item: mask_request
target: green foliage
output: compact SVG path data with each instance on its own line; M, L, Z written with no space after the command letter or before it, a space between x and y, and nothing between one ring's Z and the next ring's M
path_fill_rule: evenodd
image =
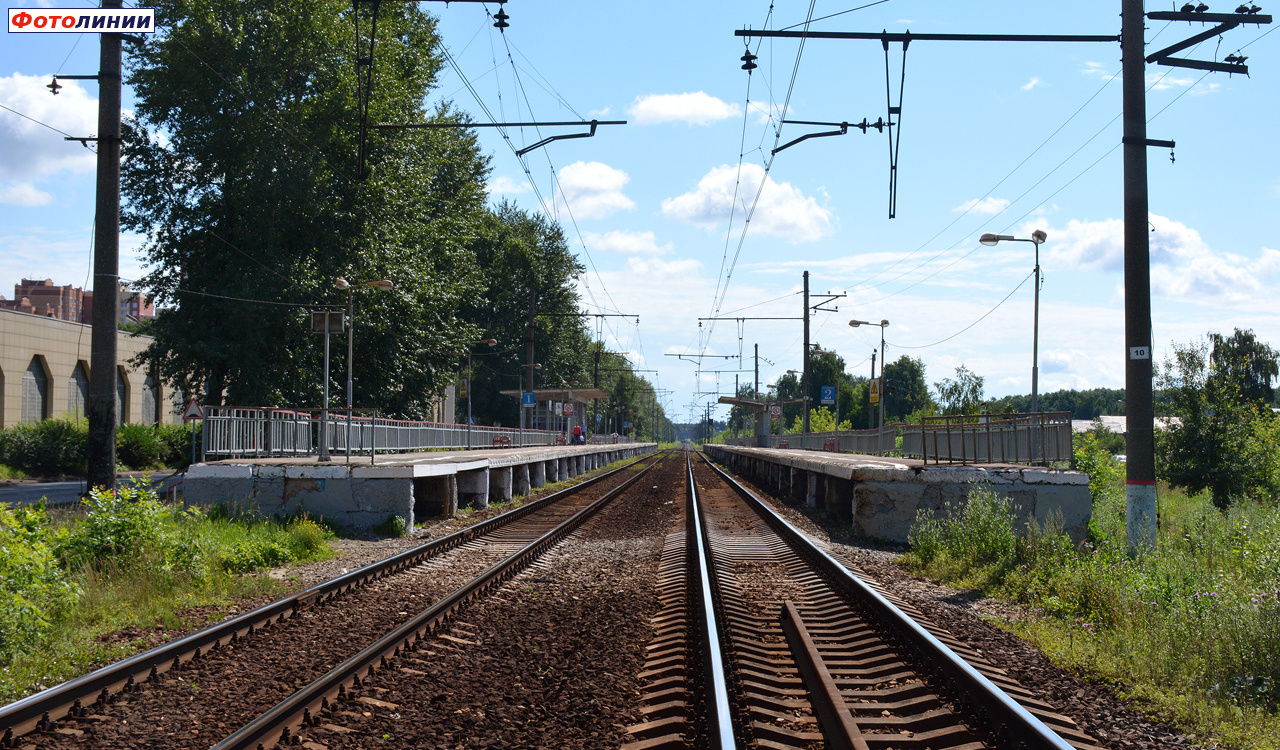
M53 622L75 598L77 591L59 566L53 548L57 543L57 537L42 506L13 508L0 502L0 664L10 662L19 651L37 642L49 632Z
M963 364L955 368L955 379L945 378L935 385L938 406L944 415L979 414L983 400L984 378L967 369Z
M932 409L933 403L925 377L925 366L921 359L902 355L898 360L886 364L884 368L884 378L886 391L885 414L886 423L901 422L910 415L917 414L923 409Z
M939 518L923 512L911 534L910 566L946 582L970 586L1032 606L1019 629L1064 663L1128 683L1133 691L1222 730L1223 718L1255 727L1280 705L1280 513L1275 504L1244 500L1221 512L1206 497L1161 491L1159 511L1162 521L1157 549L1137 557L1128 554L1124 540L1124 497L1118 467L1090 433L1076 436L1076 466L1089 472L1095 500L1090 540L1075 546L1063 533L1058 518L1017 531L1006 505L989 497L959 510L949 507Z
M88 431L86 420L51 419L33 423L20 424L0 430L0 463L23 475L40 477L64 475L85 475L87 467L87 451ZM181 468L190 463L191 428L184 425L145 425L126 423L120 425L117 431L117 462L125 468L143 470L166 466Z
M1017 542L1014 531L1015 517L1010 500L985 487L975 487L969 493L965 502L958 508L948 501L939 516L923 508L917 512L917 517L908 537L913 554L922 565L928 566L945 557L949 565L971 570L993 567L1002 572L1016 562Z
M1072 418L1079 420L1094 420L1103 415L1123 415L1125 411L1124 407L1125 391L1121 389L1095 388L1097 389L1079 390L1066 389L1048 393L1041 393L1038 397L1040 411L1055 412L1067 411L1072 413ZM1027 413L1031 411L1031 394L1005 396L991 404L988 411L992 413Z
M119 426L116 445L117 462L136 470L152 469L159 466L167 455L167 447L154 426L149 425L125 423Z
M83 505L83 516L63 526L53 526L41 507L11 509L0 503L0 664L15 664L14 674L47 678L51 673L65 676L70 664L88 665L107 657L100 649L71 647L87 629L95 632L129 625L151 626L158 620L172 628L181 625L175 614L180 608L223 598L230 592L264 588L261 584L233 582L230 577L292 562L320 559L328 555L330 532L306 516L281 522L239 518L165 505L144 483L124 483L115 493L95 490ZM18 697L7 669L0 672L0 700ZM33 663L30 655L42 650L67 656L65 661Z
M388 516L384 521L373 529L375 532L386 536L400 538L406 536L408 532L408 527L406 519L402 516L392 514Z
M345 304L348 296L334 288L339 277L353 281L392 278L394 291L355 290L355 406L377 406L385 415L421 417L429 413L434 398L455 377L457 363L476 330L462 320L462 310L480 291L479 268L465 242L479 231L488 161L480 154L474 131L451 129L372 133L368 138L367 180L357 178L356 82L351 7L334 0L271 0L250 4L230 0L161 0L156 4L158 32L129 50L128 79L136 95L133 119L126 120L122 171L123 225L147 237L143 252L153 270L142 282L147 294L172 308L154 321L155 343L140 357L155 366L164 380L192 392L243 404L319 404L320 339L311 334L305 307L280 308L229 299ZM377 21L378 66L368 113L371 122L461 121L465 118L445 105L426 109L441 66L434 20L414 4L381 7ZM341 356L332 370L331 392L342 393L347 371Z
M1157 433L1157 469L1160 476L1176 487L1185 487L1193 493L1209 489L1218 508L1225 508L1235 499L1248 496L1280 499L1280 438L1273 413L1256 398L1261 387L1241 371L1252 371L1236 360L1243 345L1229 347L1217 336L1212 355L1207 341L1174 346L1174 355L1161 370L1159 381L1166 391L1169 411L1180 421ZM1223 356L1222 351L1230 351L1230 357Z
M114 564L124 558L146 560L157 554L163 556L169 545L169 523L178 511L160 502L155 492L145 488L141 482L122 482L115 492L95 487L83 502L86 512L84 519L75 526L59 546L58 554L66 567L73 568L84 566L100 568L109 562Z
M0 463L32 476L52 476L64 474L84 474L87 469L87 420L50 419L32 423L20 424L0 430Z

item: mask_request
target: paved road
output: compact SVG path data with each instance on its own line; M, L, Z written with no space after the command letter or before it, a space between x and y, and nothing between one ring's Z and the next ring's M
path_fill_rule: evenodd
M85 483L81 481L65 481L0 487L0 502L16 505L37 503L42 497L47 497L47 504L52 505L70 504L79 501L85 489ZM152 485L167 492L169 488L183 480L183 474L170 476L156 476L152 478ZM126 480L122 476L121 481Z

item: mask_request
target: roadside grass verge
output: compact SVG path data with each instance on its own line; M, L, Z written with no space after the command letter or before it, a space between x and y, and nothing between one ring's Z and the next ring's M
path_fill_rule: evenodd
M0 703L10 702L155 644L156 630L195 629L221 617L223 609L243 598L281 596L294 586L261 572L288 563L313 561L330 557L330 532L310 519L265 520L232 517L219 511L209 513L162 504L152 491L126 484L114 494L95 491L75 516L53 519L40 507L12 508L0 503Z
M974 488L964 506L948 508L938 517L920 516L911 535L912 549L902 560L910 569L957 587L972 589L1027 605L1027 617L1003 626L1037 644L1054 662L1109 686L1153 717L1173 721L1193 732L1202 743L1216 741L1243 748L1280 748L1280 509L1270 504L1241 499L1225 512L1216 509L1207 495L1190 496L1161 486L1159 505L1161 524L1157 549L1132 555L1125 545L1125 503L1121 471L1109 458L1093 466L1094 511L1088 540L1074 546L1055 521L1018 526L1009 501L982 487ZM1096 457L1079 455L1078 464L1088 466Z

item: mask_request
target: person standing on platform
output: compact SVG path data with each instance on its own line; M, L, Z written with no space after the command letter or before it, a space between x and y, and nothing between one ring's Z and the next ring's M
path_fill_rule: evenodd
M579 424L575 424L572 431L572 444L577 445L581 445L585 444L582 426Z

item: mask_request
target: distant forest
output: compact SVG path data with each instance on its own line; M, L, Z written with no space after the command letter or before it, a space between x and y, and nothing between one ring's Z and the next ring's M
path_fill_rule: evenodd
M1125 415L1124 403L1125 395L1124 389L1097 388L1088 390L1062 390L1039 395L1039 409L1046 412L1055 411L1071 411L1074 419L1083 420L1091 420L1103 415ZM1025 413L1031 411L1031 395L1006 396L1006 397L990 402L989 411L995 413Z

